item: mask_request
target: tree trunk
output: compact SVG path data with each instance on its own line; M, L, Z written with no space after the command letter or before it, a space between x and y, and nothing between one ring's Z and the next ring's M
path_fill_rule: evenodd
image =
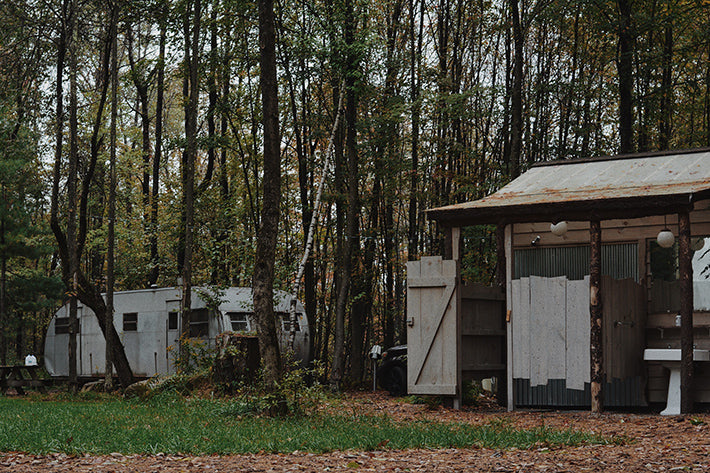
M419 8L420 15L418 37L415 33L415 0L410 0L409 4L410 10L410 69L412 113L411 124L411 145L410 190L408 214L409 218L408 249L408 261L414 261L419 255L419 221L417 208L419 187L419 139L421 106L420 102L421 74L421 64L423 41L423 24L424 6L420 1Z
M279 114L275 47L276 39L273 0L258 0L261 75L260 79L262 100L264 139L264 160L261 222L258 230L253 279L253 303L264 373L264 381L268 389L273 389L281 378L282 366L276 330L276 323L273 305L273 287L275 256L280 214L281 190Z
M659 150L665 150L669 149L672 135L672 116L673 94L672 73L673 47L673 32L672 19L667 19L668 23L665 28L665 36L663 56L661 93L659 133Z
M510 155L508 158L508 167L510 171L510 178L513 179L520 175L521 171L522 140L523 130L523 75L524 55L523 51L525 39L521 22L518 0L510 0L514 48L513 63L513 73L511 93L511 120L510 143Z
M681 346L681 361L680 408L682 414L688 414L693 412L693 352L694 348L693 323L693 270L692 265L693 253L691 247L691 225L688 211L679 213L679 234L678 249L680 285Z
M156 284L160 273L160 266L158 248L158 222L160 167L162 156L163 117L164 99L165 56L167 21L163 11L159 18L159 54L157 68L157 88L155 128L155 148L153 160L152 178L151 209L149 241L150 249L150 270L148 279L149 285Z
M70 146L67 182L67 198L68 202L67 221L68 268L70 289L69 290L69 338L68 347L69 369L69 387L72 392L76 392L78 388L77 359L77 331L78 327L77 310L77 274L79 263L76 229L77 213L77 186L79 161L78 148L78 96L77 84L78 62L78 20L75 16L79 13L76 5L73 1L69 13L71 20L70 32L71 36L69 47L69 71L70 79L69 104Z
M186 148L183 154L183 171L182 178L183 190L184 224L183 232L184 238L184 257L182 271L182 299L181 304L182 318L180 352L180 358L185 368L189 363L188 340L190 336L192 289L192 264L193 242L195 164L197 156L197 123L199 91L199 57L200 49L199 44L201 20L201 0L194 0L192 12L187 8L185 12L185 60L187 68L188 93L185 108L185 122ZM190 14L192 14L192 21L190 21Z
M134 49L133 26L129 25L127 29L128 49L128 56L131 69L131 75L138 97L138 114L141 120L141 146L142 168L141 189L144 209L144 213L149 212L150 198L150 128L149 105L148 91L149 85L148 78L145 73L142 66L138 67L136 63ZM149 215L144 215L144 221L148 223Z
M604 402L603 397L603 386L605 377L604 373L602 320L603 310L603 302L601 290L601 226L599 220L592 220L590 224L590 333L591 395L591 411L599 414L603 409Z
M345 314L347 303L347 297L352 281L355 255L359 254L359 173L357 139L357 96L355 88L355 77L357 73L357 58L353 50L355 22L354 13L354 6L352 0L345 0L345 44L349 45L345 72L346 104L345 115L346 137L348 199L344 248L344 257L341 286L337 301L336 326L336 342L331 373L331 387L338 389L344 375L345 361L344 344ZM353 332L353 339L362 335L362 321L361 314L351 311L351 325Z
M111 55L111 106L109 182L108 212L106 280L107 278L106 297L106 306L105 327L112 327L114 314L115 244L116 186L117 182L116 173L116 144L118 97L117 93L118 83L118 53L117 28L119 9L118 4L111 2L111 26L109 34L112 42ZM110 392L113 388L113 354L112 337L108 336L105 339L105 375L104 390Z
M99 292L92 290L84 290L84 288L92 288L91 283L86 278L82 272L79 272L77 277L78 283L78 299L93 311L97 319L97 321L104 337L112 347L112 356L113 362L120 384L124 389L134 382L133 374L120 338L113 324L109 325L106 324L106 315L107 309L105 301Z
M617 67L619 84L619 126L620 154L633 153L635 150L633 132L634 119L633 108L633 74L634 36L632 21L633 0L617 0L619 19Z

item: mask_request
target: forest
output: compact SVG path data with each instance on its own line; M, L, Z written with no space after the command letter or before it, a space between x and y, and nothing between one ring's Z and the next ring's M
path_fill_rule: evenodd
M277 218L274 287L291 292L306 241L321 175L326 177L321 212L299 293L311 326L312 358L326 365L331 379L355 386L367 377L366 355L373 343L387 347L406 342L406 261L442 253L443 231L425 217L428 208L480 198L500 188L535 162L710 146L710 6L706 0L277 0L273 5L275 83L269 94L278 123L279 200L263 188L272 169L264 158L270 142L264 126L262 51L268 46L260 36L260 2L234 0L10 0L0 4L0 365L23 359L27 353L41 354L44 332L53 313L65 300L80 301L102 315L108 311L101 292L183 284L219 287L252 285L259 229L267 218ZM468 227L464 233L465 278L493 285L496 271L496 227ZM325 165L332 134L332 166Z

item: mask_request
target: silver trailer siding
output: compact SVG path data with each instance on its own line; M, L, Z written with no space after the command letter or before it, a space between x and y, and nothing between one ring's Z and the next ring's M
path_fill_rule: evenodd
M173 374L175 370L174 361L181 331L179 314L181 297L181 287L168 287L142 290L116 292L114 296L114 325L126 351L126 355L135 376L142 377ZM202 289L193 287L191 334L208 348L214 348L216 336L225 331L250 332L254 330L251 288L239 288L233 287L224 290L219 297L221 302L217 311L209 311L206 303L200 296ZM78 313L80 324L78 336L77 370L80 377L97 377L103 375L105 367L105 341L93 311L80 303ZM56 377L68 377L68 304L64 304L53 317L49 324L45 340L44 363L49 374ZM283 291L275 291L274 308L278 315L281 349L286 349L289 325L288 315L290 295ZM296 359L305 360L308 354L309 329L303 305L297 301L298 322L294 350Z

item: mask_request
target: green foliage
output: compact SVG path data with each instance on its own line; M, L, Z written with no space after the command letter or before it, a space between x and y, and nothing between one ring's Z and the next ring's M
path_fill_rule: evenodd
M3 276L6 284L3 305L6 311L0 315L0 359L5 361L7 356L5 340L22 341L33 326L43 327L47 318L46 312L57 305L63 294L63 288L60 278L50 273L50 256L54 250L44 214L45 198L45 184L38 159L38 136L30 131L4 102L0 92L0 259L7 269ZM10 355L10 362L23 347L19 346Z
M478 406L480 396L483 392L480 382L472 381L464 381L462 388L462 401L464 405L473 406Z
M212 286L207 286L205 287L200 287L195 289L199 298L205 303L211 314L216 314L220 305L226 301L224 298L225 294L224 288Z
M462 278L467 282L472 283L481 283L487 285L491 285L495 283L495 276L497 260L496 230L496 226L492 225L480 225L476 226L463 228L463 259L461 267Z
M315 360L313 368L308 369L293 361L287 361L283 377L272 391L263 388L264 384L261 380L251 384L243 384L237 388L237 394L227 412L234 416L286 414L296 417L306 417L317 413L326 398L326 388L317 381L324 377L325 369L323 363Z
M186 399L177 395L168 393L146 400L122 400L99 395L89 400L59 400L40 402L28 399L0 398L0 451L20 451L38 454L53 452L104 454L115 452L127 454L240 454L244 453L308 451L316 453L347 449L368 450L422 448L462 448L474 446L499 449L589 445L625 441L620 439L572 430L560 430L548 428L518 429L506 422L492 422L487 425L417 421L398 422L386 416L369 416L338 414L323 414L306 417L240 417L238 405L231 400L209 399Z
M178 374L186 375L190 375L198 373L209 373L214 363L215 350L209 347L206 341L196 338L180 336L178 352L175 357L174 365ZM172 346L168 348L171 351L177 349Z

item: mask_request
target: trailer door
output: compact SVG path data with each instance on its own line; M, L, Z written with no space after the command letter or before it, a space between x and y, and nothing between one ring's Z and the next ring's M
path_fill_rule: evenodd
M170 300L166 302L166 309L168 316L166 322L166 341L165 360L167 368L167 374L171 375L176 373L175 364L175 359L178 353L179 346L180 328L181 319L180 314L180 310L181 300Z

